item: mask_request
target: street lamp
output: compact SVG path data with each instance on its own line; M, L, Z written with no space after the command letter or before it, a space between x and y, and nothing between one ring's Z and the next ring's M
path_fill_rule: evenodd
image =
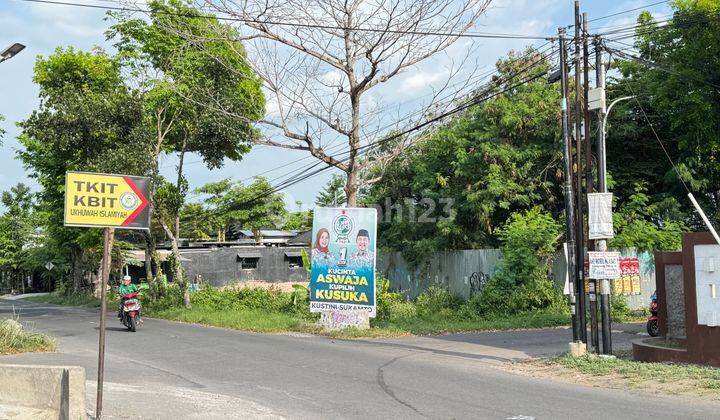
M0 62L6 61L7 60L13 57L25 48L25 45L18 43L14 43L0 53Z
M625 96L616 99L609 105L607 109L604 113L602 120L602 124L601 131L602 135L600 141L600 150L603 151L599 154L600 178L600 184L602 191L600 192L607 192L606 181L606 142L605 144L607 131L606 125L608 116L610 112L614 105L621 101L635 98L635 96Z

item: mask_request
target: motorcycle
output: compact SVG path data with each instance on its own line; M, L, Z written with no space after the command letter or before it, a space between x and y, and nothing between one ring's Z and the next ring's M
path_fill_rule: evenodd
M647 322L646 328L648 333L651 337L656 337L659 335L658 314L658 310L657 297L655 293L651 297L650 312L651 314Z
M123 295L122 309L120 321L130 332L135 332L138 325L142 323L141 314L142 307L137 298L139 292L134 292Z

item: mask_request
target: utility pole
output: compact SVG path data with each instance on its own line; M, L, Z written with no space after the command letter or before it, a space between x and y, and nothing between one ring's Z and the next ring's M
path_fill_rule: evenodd
M600 290L600 307L602 327L602 353L608 355L612 354L611 324L610 313L610 283L608 279L601 279ZM607 193L606 172L605 131L604 122L606 115L606 111L603 105L598 112L598 121L599 125L597 146L598 166L598 189L603 193ZM596 87L605 90L605 72L603 60L603 51L601 41L596 38L594 44L596 56ZM595 249L598 251L607 251L607 244L606 240L602 239L595 242Z
M588 28L588 14L583 12L583 23L582 27L583 41L583 63L584 85L583 94L584 123L585 149L586 165L585 169L586 183L586 192L589 194L593 192L592 150L591 146L589 100L589 61ZM597 316L596 283L596 279L588 278L589 288L588 292L589 300L588 304L590 315L591 346L593 352L599 353L598 321ZM594 250L592 244L588 240L588 250Z
M575 36L574 40L575 46L574 62L575 66L575 107L574 111L575 119L575 136L576 156L575 160L576 184L576 263L577 279L576 286L578 297L577 314L577 318L580 325L580 341L587 343L587 334L585 316L584 258L584 231L582 175L583 171L582 156L581 110L580 92L581 86L580 67L580 30L581 26L580 7L580 2L576 0L574 4L575 8Z
M573 342L581 341L581 327L578 321L578 302L576 270L575 245L575 231L574 195L572 179L572 150L569 131L569 117L568 113L569 103L568 72L566 52L566 33L565 28L559 27L558 32L560 55L561 107L562 132L563 148L564 180L565 228L567 247L567 270L569 278L569 283L573 332Z

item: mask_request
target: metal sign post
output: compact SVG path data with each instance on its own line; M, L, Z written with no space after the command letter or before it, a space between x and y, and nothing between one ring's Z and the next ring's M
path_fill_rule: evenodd
M101 307L99 331L98 370L97 388L96 409L96 419L100 419L102 414L102 406L104 375L105 336L105 331L107 312L107 289L112 257L112 250L114 239L114 228L106 227L104 230L104 243L102 265L101 292Z
M111 266L115 228L149 230L150 219L149 190L150 178L124 175L81 172L70 171L66 173L64 220L65 226L86 227L104 227L104 242L101 272L101 288L100 295L101 301L99 335L97 394L95 419L100 419L102 415L102 406L104 375L105 337L105 329L107 314L107 291Z

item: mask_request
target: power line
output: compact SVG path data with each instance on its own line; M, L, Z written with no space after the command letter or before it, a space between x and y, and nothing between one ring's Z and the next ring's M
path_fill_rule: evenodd
M365 32L380 33L390 33L407 35L440 36L462 38L507 39L526 39L545 40L556 39L552 36L541 36L525 34L491 33L472 32L456 33L451 32L395 30L382 28L348 27L330 25L299 23L301 22L288 22L268 20L261 20L246 18L225 16L179 13L164 11L156 11L161 14L189 18L209 19L265 25L286 26L299 28ZM55 0L15 0L25 2L86 8L130 12L153 13L149 10L140 8L79 3Z
M482 103L525 84L533 81L545 76L546 73L541 73L523 80L494 93L468 101L468 102L418 125L404 131L370 144L363 146L358 149L358 155L364 155L370 148L380 144L391 141L421 129L436 122L465 110L474 105ZM249 204L273 194L288 187L304 181L334 167L329 165L325 167L320 168L301 177L284 181L265 193L259 195L254 198L243 203L245 205ZM522 73L539 64L543 60L540 60L506 78L506 80L516 77ZM304 173L323 162L319 162L304 171ZM350 161L347 157L343 162Z
M664 1L660 1L642 6L630 9L607 15L592 19L588 20L588 22L592 22L606 19L631 12L667 3L670 1L665 0Z

